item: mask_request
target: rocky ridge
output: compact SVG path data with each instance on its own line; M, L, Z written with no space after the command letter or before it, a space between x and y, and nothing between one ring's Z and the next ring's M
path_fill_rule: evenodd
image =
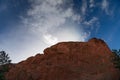
M6 73L6 80L119 80L119 71L117 70L112 62L112 57L113 55L111 51L107 45L103 40L95 38L91 39L87 42L62 42L52 46L44 50L44 54L37 54L37 55L33 57L29 57L28 59L17 64L13 67L10 69L8 73Z

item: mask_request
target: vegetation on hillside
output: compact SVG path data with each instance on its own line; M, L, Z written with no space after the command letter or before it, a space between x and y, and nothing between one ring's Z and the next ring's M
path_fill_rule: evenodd
M112 52L114 55L113 61L115 65L116 68L120 69L120 49L118 50L114 50L116 49L112 50Z
M5 80L4 73L5 75L5 71L6 72L10 69L8 67L11 62L9 55L4 51L0 51L0 80Z

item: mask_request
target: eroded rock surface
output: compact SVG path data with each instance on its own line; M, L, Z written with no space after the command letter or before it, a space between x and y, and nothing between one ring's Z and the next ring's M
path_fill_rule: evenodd
M112 62L112 53L104 41L100 39L92 38L94 39L91 39L87 42L62 42L52 46L44 50L44 54L37 54L36 56L28 58L28 59L17 64L12 68L9 71L6 75L6 79L9 80L119 80L119 72L114 66Z

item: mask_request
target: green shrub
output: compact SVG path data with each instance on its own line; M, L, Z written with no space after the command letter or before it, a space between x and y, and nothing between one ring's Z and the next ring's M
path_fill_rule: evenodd
M0 65L3 65L11 63L11 61L9 55L4 51L0 51Z
M0 80L5 80L5 76L4 75L6 71L7 73L9 69L9 65L11 62L10 57L8 55L5 51L0 51Z
M0 80L5 80L5 77L4 75L7 71L8 73L9 67L8 63L7 65L1 65L0 68Z
M0 71L0 80L5 80L4 73L1 73Z
M112 50L113 56L114 54L113 63L114 63L116 68L120 69L120 49L118 50Z

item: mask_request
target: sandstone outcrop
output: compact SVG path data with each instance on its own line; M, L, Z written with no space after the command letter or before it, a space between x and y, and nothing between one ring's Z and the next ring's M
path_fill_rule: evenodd
M92 39L91 39L87 42L62 42L52 46L44 50L44 54L37 54L37 55L33 57L29 57L28 59L17 64L13 67L10 69L8 73L6 73L6 79L9 80L119 80L119 71L117 70L112 62L112 55L113 55L111 51L103 40L94 38Z

